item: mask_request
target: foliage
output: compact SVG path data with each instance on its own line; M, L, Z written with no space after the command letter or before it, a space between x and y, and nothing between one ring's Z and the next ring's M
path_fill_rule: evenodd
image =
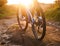
M55 6L56 6L60 7L60 1L58 0L56 1L55 2Z
M6 11L6 6L2 6L4 7L0 7L0 18L4 17L5 16L6 16L7 9Z
M11 5L5 5L7 2L7 0L0 0L0 20L2 18L6 18L7 16L7 18L13 15L16 15L16 10L15 6Z
M6 5L3 5L5 6L0 7L0 19L3 18L8 18L14 15L16 15L16 8L13 6L8 5L10 6Z
M47 9L49 10L45 12L45 13L47 20L57 21L60 22L60 4L57 0L54 5L53 3L53 8L51 5L50 9Z
M1 7L7 3L7 0L0 0L0 7Z
M7 0L0 0L0 18L4 17L6 14L7 10L6 9L6 5L5 5L7 2Z
M56 21L60 21L60 7L56 7L49 9L45 14L47 19L50 20Z

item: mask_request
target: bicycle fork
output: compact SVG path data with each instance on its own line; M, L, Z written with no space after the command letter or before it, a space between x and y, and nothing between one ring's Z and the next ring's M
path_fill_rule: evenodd
M38 36L34 26L35 21L34 23L34 19L32 19L32 30L34 35L37 40L38 38Z

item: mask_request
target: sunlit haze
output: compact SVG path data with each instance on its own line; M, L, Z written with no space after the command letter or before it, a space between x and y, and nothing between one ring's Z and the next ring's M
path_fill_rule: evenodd
M26 5L26 6L31 4L32 2L32 0L8 0L8 4L7 2L8 5L15 4L22 4Z
M38 2L48 4L54 3L55 0L38 0Z
M19 4L20 3L26 5L26 6L32 3L32 0L8 0L8 4L7 2L8 5L15 4ZM38 2L47 4L52 3L54 3L55 0L38 0Z

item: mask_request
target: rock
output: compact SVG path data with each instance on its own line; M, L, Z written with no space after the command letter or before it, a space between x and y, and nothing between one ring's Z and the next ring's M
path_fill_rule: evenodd
M54 30L57 32L60 30L58 29Z

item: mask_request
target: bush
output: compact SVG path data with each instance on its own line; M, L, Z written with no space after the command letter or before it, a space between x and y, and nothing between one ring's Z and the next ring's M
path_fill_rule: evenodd
M60 22L60 7L54 7L56 8L52 8L45 12L45 13L47 20L53 21L57 21Z
M14 15L16 15L16 8L12 6L8 6L6 5L2 7L0 7L0 19L7 18L9 18L13 16Z

